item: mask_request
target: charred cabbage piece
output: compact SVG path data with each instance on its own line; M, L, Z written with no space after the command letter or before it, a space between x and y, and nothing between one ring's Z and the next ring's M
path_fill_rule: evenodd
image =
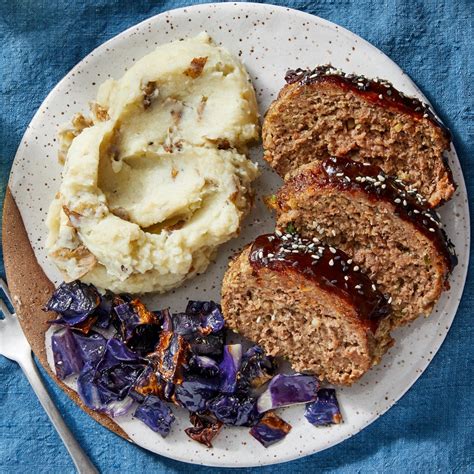
M175 417L168 405L159 398L153 395L149 395L137 409L134 414L134 416L143 422L150 428L164 437L168 435L175 420Z
M122 340L133 350L141 354L146 354L152 351L156 345L159 339L161 322L157 315L146 308L144 304L137 299L115 306L114 310L120 323L119 329Z
M270 382L268 386L258 399L258 409L259 413L263 413L267 411L281 407L297 404L310 402L316 400L319 387L319 383L315 376L298 374L289 375L283 374L277 374Z
M231 394L235 392L237 384L237 375L240 368L242 357L242 344L233 344L224 346L223 357L222 361L219 366L221 377L220 391L223 393L227 393Z
M224 327L225 323L221 308L218 304L213 301L189 301L185 312L190 315L197 316L200 318L201 331L205 334L220 332Z
M271 379L276 370L276 365L273 358L266 355L260 346L256 345L249 348L242 357L241 365L238 376L238 390L246 392L254 388L258 388Z
M54 292L50 299L46 304L44 309L48 311L53 311L59 314L61 317L51 323L62 324L70 326L74 326L85 321L88 317L92 315L100 303L100 296L96 288L76 280L69 283L62 283Z
M324 389L320 389L317 394L317 398L314 402L307 404L304 415L310 423L316 426L323 426L333 424L338 424L342 422L342 417L336 395L336 391L333 389L326 388Z
M206 377L215 377L219 376L220 372L219 365L215 360L209 357L205 356L193 355L189 361L189 366L190 372L194 373L199 374Z
M175 399L180 405L193 412L198 412L205 411L210 400L214 398L218 393L220 382L218 378L206 378L194 376L190 376L180 384L175 386Z
M226 424L241 426L251 426L255 424L259 417L257 409L257 399L253 397L249 397L234 395L221 394L209 402L208 407L209 411L215 415L217 419Z
M222 422L216 419L216 417L209 413L202 414L192 413L190 415L190 420L193 426L185 429L185 433L192 439L207 446L208 448L212 448L212 440L218 435L222 428L223 424Z
M170 332L162 332L159 341L154 353L149 354L147 358L151 361L156 371L164 381L174 384L183 382L184 370L184 366L187 362L189 357L189 345L183 336Z
M212 333L208 335L203 335L199 334L191 339L189 342L192 353L198 355L203 355L207 356L220 360L222 357L224 345L225 337L224 331L221 331L217 333Z
M264 415L250 430L250 434L265 447L267 447L283 439L288 434L292 427L273 412L268 410Z

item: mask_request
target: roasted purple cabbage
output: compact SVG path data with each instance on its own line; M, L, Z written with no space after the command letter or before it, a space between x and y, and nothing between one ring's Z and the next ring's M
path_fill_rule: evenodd
M103 336L92 331L87 337L72 330L68 326L55 332L52 337L52 351L56 369L56 373L61 380L71 375L78 374L86 363L94 365L101 359L104 353L107 342Z
M317 399L313 402L307 404L304 415L310 423L316 426L323 426L333 424L338 424L342 422L342 417L336 396L336 392L334 389L325 388L318 390Z
M265 447L267 447L283 439L288 434L292 427L287 423L271 411L267 411L264 415L250 430L250 434L256 439Z
M275 373L276 369L276 365L273 358L266 355L260 346L255 345L249 348L243 355L241 365L238 376L238 390L246 392L252 389L258 388L270 380Z
M220 370L221 378L220 392L231 394L235 392L237 384L237 375L240 368L242 357L242 344L233 344L231 345L225 345L223 355L222 361L219 366Z
M126 343L128 347L141 354L146 354L152 351L158 342L160 335L160 330L161 322L157 314L150 311L139 300L135 299L134 300L115 306L114 310L120 323L119 330L122 340Z
M96 288L76 280L70 283L62 283L54 292L50 299L46 304L44 309L48 311L53 311L59 314L60 318L51 322L57 324L63 324L69 326L74 326L85 321L88 317L92 315L100 303L100 296Z
M146 424L150 428L164 437L168 435L175 420L175 418L169 406L159 398L153 395L148 395L135 412L134 416Z
M317 392L319 388L319 382L315 377L310 375L296 374L291 375L283 374L279 374L273 377L265 391L258 397L258 410L260 414L270 410L290 405L310 402L317 399Z
M253 397L248 397L236 395L231 395L221 394L209 402L208 407L209 411L213 413L216 417L219 420L226 424L241 426L251 426L256 423L259 417L257 409L257 399Z
M56 374L62 381L69 376L74 374L78 374L84 366L84 362L79 348L70 327L66 327L55 332L52 336L51 342Z
M176 401L182 406L193 412L200 412L205 411L210 400L214 398L218 393L220 382L218 378L207 378L196 376L190 376L180 384L175 386L175 391L174 396Z
M192 439L205 445L209 448L212 448L212 440L218 435L222 428L223 423L215 418L212 414L207 412L202 414L192 413L190 415L190 420L193 426L185 429L185 433Z
M190 359L188 364L190 372L193 373L199 374L206 377L215 377L219 376L220 372L219 364L213 359L207 356L193 355Z
M59 313L59 319L52 322L66 326L52 334L52 347L56 373L61 379L78 374L77 388L79 395L86 406L113 417L125 414L138 403L135 416L161 435L166 437L175 418L166 401L187 408L191 413L190 419L193 425L185 430L189 437L209 447L224 424L252 427L251 434L266 447L285 437L292 427L272 412L276 408L299 403L307 403L305 417L316 426L342 422L334 389L320 389L316 377L300 374L275 376L276 364L273 358L266 355L261 347L254 345L244 352L240 344L225 345L224 319L219 305L212 301L189 301L184 313L171 314L168 308L151 313L139 300L126 295L116 295L110 292L100 295L93 286L77 281L59 286L44 309ZM112 337L106 338L92 327L116 332Z

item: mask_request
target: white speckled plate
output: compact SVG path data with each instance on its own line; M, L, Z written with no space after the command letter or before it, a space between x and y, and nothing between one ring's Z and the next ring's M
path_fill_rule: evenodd
M194 35L204 30L244 61L254 82L262 115L283 85L283 76L288 68L304 67L329 62L348 71L387 78L405 93L427 100L405 73L380 51L352 33L323 19L293 10L267 5L244 3L222 3L196 6L167 12L140 23L100 46L76 66L54 89L43 103L27 130L16 155L10 179L10 186L24 220L29 237L39 262L51 280L57 282L61 277L47 257L43 247L45 232L44 221L47 208L59 185L60 169L56 159L56 135L58 125L71 117L74 112L87 110L89 101L94 98L99 84L108 77L118 78L135 61L158 45L169 41ZM182 430L190 424L185 410L175 410L177 422L168 439L161 439L137 420L127 417L116 420L135 443L151 451L182 461L209 465L238 467L263 465L286 461L314 453L330 447L357 433L391 407L411 386L425 369L445 338L460 301L467 270L470 233L466 189L456 152L453 148L448 156L459 188L453 200L440 210L448 233L456 245L460 262L451 278L451 290L443 295L429 320L420 320L395 334L396 344L378 367L373 370L358 384L338 391L345 423L329 428L314 428L305 421L302 406L281 411L284 418L294 426L284 442L266 449L251 437L246 428L226 428L217 439L214 448L210 450L188 439ZM234 251L260 233L273 229L273 219L258 199L257 207L247 219L241 236L222 247L217 261L206 273L166 296L147 300L156 308L169 305L175 311L184 309L187 299L219 299L220 284L228 258ZM260 162L264 173L255 184L259 197L276 190L282 181L261 161L261 150L255 149L252 157Z

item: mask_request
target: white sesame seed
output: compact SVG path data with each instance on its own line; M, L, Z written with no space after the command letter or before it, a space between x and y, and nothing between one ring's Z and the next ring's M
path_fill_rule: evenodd
M333 228L331 232L333 236L336 236L336 232Z
M373 291L376 291L376 287L373 283L372 286Z
M329 262L329 266L334 266L334 261L332 258Z
M349 278L346 274L344 277L345 281L348 281L349 279Z
M356 264L353 268L353 271L359 271L360 267L357 265Z
M381 187L382 189L386 189L386 184L382 184Z
M435 229L433 228L429 228L429 231L434 233L435 231Z
M392 301L392 297L390 296L388 300L388 304L390 304Z
M266 256L271 259L272 258L274 257L274 254L272 253L270 253Z
M282 236L282 232L278 230L277 231L276 229L275 234L280 237Z
M329 247L330 252L334 254L336 253L336 249L333 247Z
M407 201L405 200L403 200L403 206L407 206Z
M352 259L348 259L347 262L347 264L351 265L349 264L351 264L353 260Z
M401 203L401 199L397 198L393 201L397 204Z
M261 322L261 316L258 316L256 320L256 322L257 324Z
M355 289L360 289L363 287L361 286L363 285L359 284L355 286Z
M382 100L383 99L383 95L381 94L380 93L378 97L380 97L378 98Z

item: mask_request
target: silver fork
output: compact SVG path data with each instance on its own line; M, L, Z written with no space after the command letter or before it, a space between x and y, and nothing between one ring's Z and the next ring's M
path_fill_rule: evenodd
M0 311L4 314L4 319L0 321L0 354L18 363L31 385L43 407L57 431L69 453L79 473L98 473L98 471L78 443L64 421L44 385L33 359L31 348L21 328L16 314L11 313L4 301L0 295ZM12 300L6 283L0 278L0 287L13 308Z

